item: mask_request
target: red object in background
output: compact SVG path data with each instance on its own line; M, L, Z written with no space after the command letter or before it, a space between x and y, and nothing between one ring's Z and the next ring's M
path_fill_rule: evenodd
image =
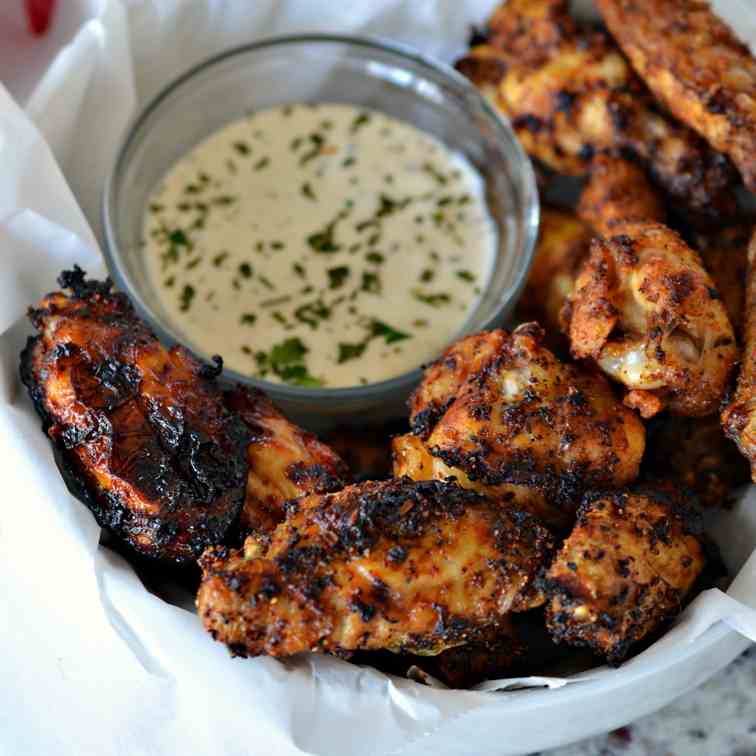
M49 27L54 8L57 0L24 0L30 29L34 35L41 35L45 33Z

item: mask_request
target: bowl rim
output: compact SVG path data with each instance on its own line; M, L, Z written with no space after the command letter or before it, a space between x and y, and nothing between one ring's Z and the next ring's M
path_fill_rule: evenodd
M514 153L522 175L524 215L522 226L524 259L509 286L509 292L521 292L532 264L540 221L540 201L533 165L516 136L508 120L501 116L470 81L444 61L425 54L407 44L375 35L359 35L332 33L298 33L267 36L258 40L226 49L195 64L160 88L135 115L127 125L111 167L106 176L100 204L104 243L103 254L108 271L118 288L126 293L161 340L171 343L181 342L180 335L172 330L143 299L139 288L125 271L116 231L115 198L118 192L118 180L126 165L128 153L148 121L171 95L204 71L233 58L252 52L291 45L314 44L333 44L389 53L425 69L461 89L464 95L473 99L495 127L497 140L508 142ZM297 402L315 402L325 400L349 402L360 402L383 398L418 384L422 377L422 365L391 378L369 384L340 387L305 387L271 381L244 374L224 366L222 379L256 387L274 396ZM498 318L496 312L484 321L480 330L489 329ZM468 334L464 329L458 338Z

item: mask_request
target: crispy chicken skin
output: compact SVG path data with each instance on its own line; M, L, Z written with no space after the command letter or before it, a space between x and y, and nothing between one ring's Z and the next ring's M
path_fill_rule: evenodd
M745 326L744 319L745 292L748 267L748 247L753 228L753 224L741 223L722 228L696 232L693 237L693 246L700 254L704 264L721 296L729 318L738 339L742 340Z
M499 330L472 335L460 340L447 349L437 360L425 368L423 380L409 400L410 416L410 426L413 433L426 440L436 423L456 398L460 390L470 376L476 373L503 345L506 339L506 332Z
M756 230L750 242L748 257L749 257L745 307L745 324L744 347L737 383L737 388L731 401L726 405L722 414L722 422L726 433L737 445L743 455L750 462L752 479L756 483Z
M50 293L28 314L39 335L30 338L21 356L21 375L57 453L60 465L69 485L93 512L98 522L142 554L175 563L192 562L208 545L219 544L237 518L243 502L246 467L244 451L248 434L240 420L223 405L222 396L213 379L221 370L202 365L183 347L164 348L135 313L126 295L110 292L111 282L87 281L79 268L61 274L59 285L70 292Z
M645 439L644 427L637 417L618 402L605 378L599 374L560 361L542 345L544 332L535 322L519 326L511 335L498 332L504 343L478 371L472 374L458 396L432 430L427 442L431 454L450 466L463 470L470 480L489 486L508 484L532 487L542 491L552 505L574 512L578 493L591 486L623 486L637 477Z
M567 14L567 3L550 0L524 0L518 3L506 2L493 14L498 28L507 28L507 34L489 30L486 42L474 45L456 67L479 87L496 108L509 118L527 152L560 174L585 175L595 154L629 152L643 163L655 181L679 203L704 216L717 217L734 213L736 206L731 188L735 177L730 161L710 148L697 134L661 113L632 67L606 33L577 27ZM530 46L532 54L523 54Z
M549 598L546 608L546 623L555 641L588 646L612 663L619 663L633 644L655 629L662 621L678 613L685 597L704 567L705 555L698 537L699 523L693 512L661 490L639 491L585 497L579 510L577 524L559 552L544 581Z
M542 603L543 597L533 586L550 557L554 543L546 530L527 514L503 509L474 493L450 483L436 481L414 482L406 478L354 485L334 494L314 495L289 503L287 519L275 531L265 559L224 548L210 549L201 559L204 574L196 602L201 619L214 638L227 644L233 654L286 656L305 651L345 652L382 649L429 655L476 639L495 629L509 611L524 611Z
M597 4L610 31L655 96L680 120L705 137L714 148L730 156L751 191L756 191L756 64L748 49L710 8L708 3L700 0L597 0Z
M313 435L287 420L263 392L239 386L224 395L226 403L243 421L251 435L247 450L248 472L245 503L241 513L240 522L242 529L264 539L284 518L284 501L313 493L323 493L340 490L349 479L349 473L344 463L335 452Z
M544 327L549 344L559 348L561 344L558 340L561 329L561 310L567 297L571 293L581 265L588 255L592 234L590 228L572 213L545 205L541 211L539 234L534 259L525 288L517 306L516 319L523 322L537 321Z
M574 292L565 311L572 354L579 359L592 358L605 373L630 389L624 403L639 410L643 417L651 417L667 405L674 414L702 416L716 412L725 394L738 354L734 333L720 296L699 257L674 231L659 223L635 223L629 232L606 239L593 239L589 258L578 276Z
M662 197L650 183L641 167L637 163L621 158L602 155L596 157L592 164L589 179L581 194L577 210L578 216L601 236L610 237L620 233L631 233L630 225L651 221L665 222L666 213Z
M728 506L731 502L733 490L750 479L750 471L747 463L738 452L736 445L726 437L717 414L701 418L689 418L662 413L647 423L647 445L642 464L642 478L653 480L670 480L694 493L704 507L719 508Z
M432 455L421 438L413 434L403 434L392 439L393 469L395 477L407 476L413 480L443 480L454 479L460 486L477 492L501 506L512 508L528 512L555 531L563 531L570 528L575 514L567 508L556 506L541 488L515 484L486 485L479 480L471 480L463 470L447 465L440 459Z

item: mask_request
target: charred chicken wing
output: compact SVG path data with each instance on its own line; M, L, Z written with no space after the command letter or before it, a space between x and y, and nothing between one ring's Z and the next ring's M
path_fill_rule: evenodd
M495 13L496 27L489 30L487 42L475 45L457 65L511 121L526 151L560 174L581 175L588 171L593 156L602 152L630 152L648 168L654 180L679 202L701 214L718 217L735 211L733 168L726 158L712 150L698 135L664 115L609 36L602 32L579 28L568 18L566 1L524 0L504 3ZM497 33L496 28L505 28L507 33Z
M588 497L581 505L576 526L558 554L544 582L550 598L546 608L547 625L555 641L588 646L614 663L620 662L633 644L653 630L664 620L678 613L686 595L703 569L705 558L702 546L697 536L699 523L691 511L661 491L640 491Z
M276 408L268 397L261 391L238 387L225 395L226 404L236 412L248 429L250 442L247 448L248 473L245 501L240 520L242 529L264 539L284 517L283 505L285 501L312 493L324 493L342 489L349 477L346 465L332 450L313 435L287 420Z
M638 409L644 417L651 417L667 405L674 414L701 416L716 412L724 396L738 353L734 333L720 296L699 257L674 231L659 223L635 223L629 232L606 239L593 239L590 256L578 277L573 295L565 312L573 357L593 358L604 372L630 389L624 403Z
M504 341L493 357L472 375L432 431L426 443L431 454L450 466L463 470L470 480L489 486L511 484L539 489L551 504L574 512L578 492L592 486L622 486L636 478L644 446L644 429L637 417L617 401L608 382L601 375L561 362L542 345L543 331L536 323L520 325L510 336L501 331L498 338Z
M749 266L746 292L744 349L735 394L722 413L722 420L726 433L738 446L741 452L750 463L752 478L756 483L756 232L754 232L749 249Z
M650 89L675 116L702 135L718 150L730 156L740 171L750 191L756 191L756 63L748 49L702 0L597 0L597 4L612 34Z
M126 295L110 292L110 282L87 281L80 268L60 276L61 291L50 294L29 315L39 335L30 338L21 358L21 374L53 445L70 486L92 511L99 522L144 555L178 563L194 560L206 546L219 543L237 518L243 502L246 471L244 452L248 435L241 421L224 406L221 393L213 379L220 369L205 367L180 345L167 350L136 315Z
M204 574L197 598L198 613L212 636L228 645L233 654L286 656L305 651L349 652L360 649L384 649L429 655L483 637L497 627L507 613L539 605L544 599L533 586L554 546L548 533L528 515L503 509L474 493L450 483L431 481L419 483L404 479L354 485L334 494L314 495L290 503L288 517L275 531L265 558L223 548L209 550L202 558Z

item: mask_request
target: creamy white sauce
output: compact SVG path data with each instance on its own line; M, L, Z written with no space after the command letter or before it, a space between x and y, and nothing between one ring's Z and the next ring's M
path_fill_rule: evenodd
M257 112L214 133L173 166L151 196L144 223L144 251L148 276L167 316L192 347L205 355L222 354L226 366L242 373L300 385L349 386L389 379L432 359L457 336L488 283L497 244L496 231L485 204L483 180L469 163L437 140L410 125L376 112L343 105L292 106Z

